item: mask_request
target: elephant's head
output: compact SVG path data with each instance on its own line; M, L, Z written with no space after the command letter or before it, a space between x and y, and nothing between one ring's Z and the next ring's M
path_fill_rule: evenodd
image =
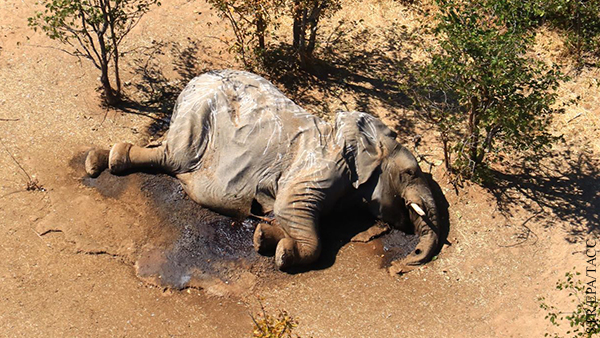
M399 227L408 216L416 234L421 236L416 248L401 264L407 266L424 264L434 256L439 247L441 231L437 207L430 187L414 156L396 141L396 135L378 119L363 113L349 112L351 113L339 113L336 120L338 144L344 144L344 156L349 164L352 183L367 204L372 214L392 226Z

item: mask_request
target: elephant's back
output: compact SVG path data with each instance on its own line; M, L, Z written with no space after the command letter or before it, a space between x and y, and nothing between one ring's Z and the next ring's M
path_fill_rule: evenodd
M255 197L262 204L270 204L276 193L281 175L303 151L318 152L325 148L331 129L327 123L308 113L289 99L267 80L257 75L240 71L223 70L207 73L193 79L179 96L167 138L167 153L176 173L193 173L185 176L190 182L190 195L197 195L195 200L207 206L222 210L223 205L232 207L237 215L248 212Z
M308 134L316 133L316 137L323 138L318 128L325 129L329 126L317 117L310 114L289 99L267 80L257 75L243 71L221 70L206 73L193 79L179 95L171 120L171 124L167 137L167 149L176 172L197 170L205 161L216 159L203 156L211 151L218 153L227 152L230 156L219 159L219 163L228 159L239 164L238 154L258 160L271 161L289 152L292 145Z

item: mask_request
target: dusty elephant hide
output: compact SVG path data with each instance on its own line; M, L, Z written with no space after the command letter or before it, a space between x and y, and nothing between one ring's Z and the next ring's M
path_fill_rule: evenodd
M336 142L334 128L329 124L305 111L286 97L270 83L261 77L245 72L222 71L205 74L192 80L178 99L167 137L165 154L167 164L185 185L186 190L196 197L200 204L230 215L248 216L254 199L262 206L264 214L273 211L275 198L279 190L300 176L309 174L315 176L320 172L340 169L341 156L331 157L335 153L340 154L341 145ZM304 183L308 186L318 185L327 186L334 182L319 182L338 178L321 173L321 179Z

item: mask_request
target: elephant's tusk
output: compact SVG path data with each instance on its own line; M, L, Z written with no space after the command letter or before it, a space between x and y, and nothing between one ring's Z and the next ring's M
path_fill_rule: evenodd
M410 205L418 215L422 217L426 215L424 211L415 203L410 203Z

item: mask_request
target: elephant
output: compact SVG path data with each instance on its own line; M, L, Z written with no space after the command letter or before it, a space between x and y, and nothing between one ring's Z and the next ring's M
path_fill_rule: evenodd
M95 178L106 169L117 175L150 169L177 177L188 197L202 206L232 217L257 217L262 220L256 227L252 241L258 252L274 252L276 266L284 271L296 266L308 266L319 258L322 244L319 235L321 217L339 208L362 207L374 216L393 227L400 227L408 217L419 239L416 249L394 265L397 272L404 272L430 261L439 249L441 232L436 203L427 181L414 156L396 140L396 134L377 118L362 112L337 112L334 123L330 123L307 112L288 98L271 83L258 75L243 71L219 70L202 74L189 82L177 99L165 139L158 145L141 147L126 143L117 143L109 150L93 148L86 157L85 166L88 175Z

